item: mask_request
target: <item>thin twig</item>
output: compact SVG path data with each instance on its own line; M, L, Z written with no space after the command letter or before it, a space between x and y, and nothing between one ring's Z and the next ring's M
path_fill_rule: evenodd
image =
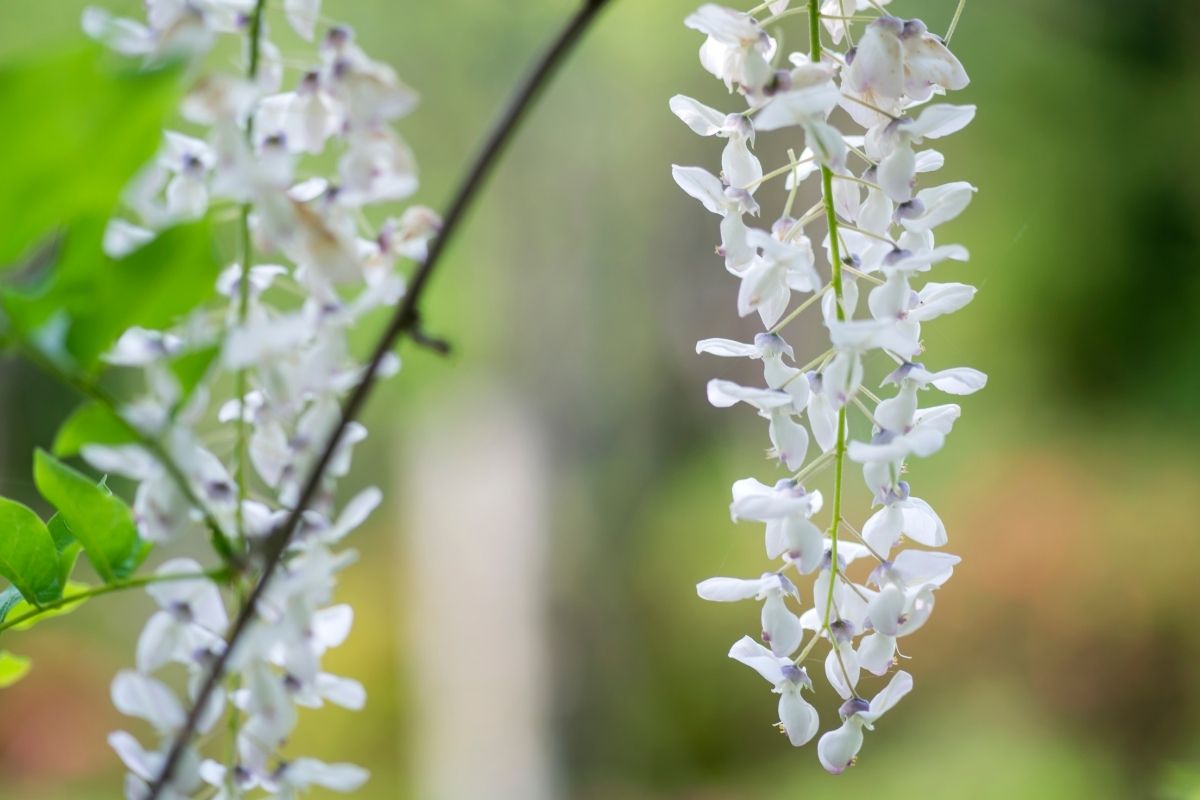
M69 595L65 595L57 600L35 607L28 612L0 623L0 632L13 628L64 607L90 598L161 583L190 580L201 580L225 582L230 579L231 573L226 567L202 572L156 574L95 587Z
M202 712L221 680L231 654L255 617L256 607L294 535L304 511L318 491L344 432L358 415L375 385L381 364L401 338L412 333L419 325L419 302L441 257L463 219L467 209L538 95L608 0L585 0L584 4L562 30L518 91L481 150L453 199L444 219L441 233L431 244L426 260L414 274L407 291L387 328L378 341L362 378L344 403L340 418L310 473L295 505L284 522L270 534L263 549L263 570L227 636L227 645L209 668L183 724L176 735L145 800L158 800L174 774L185 748L195 733Z

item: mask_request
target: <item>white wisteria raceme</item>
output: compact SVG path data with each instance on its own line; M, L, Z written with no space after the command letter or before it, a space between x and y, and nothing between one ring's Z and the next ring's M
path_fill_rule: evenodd
M962 130L975 118L975 106L941 102L945 94L968 85L968 75L945 41L921 21L892 16L894 3L863 0L778 0L744 11L705 3L684 24L704 35L700 65L724 84L712 103L679 95L668 106L696 134L725 140L718 174L702 166L673 166L677 184L720 220L717 251L738 287L730 309L763 325L750 344L721 337L700 341L696 352L762 362L761 386L714 378L707 386L708 399L714 407L750 406L767 421L768 455L777 474L767 482L750 477L733 483L732 519L765 523L766 554L776 565L756 578L710 578L696 587L703 600L761 602L761 644L745 636L728 654L762 674L779 695L779 723L794 746L810 742L819 728L817 712L800 693L814 690L805 664L823 653L825 678L840 702L840 724L827 725L816 750L823 767L837 774L855 762L864 734L913 687L908 672L896 672L880 690L865 684L894 671L902 639L927 624L937 593L960 559L937 550L949 541L943 522L928 502L913 495L904 474L907 463L940 451L960 414L959 405L924 401L927 394L968 395L985 387L986 375L966 366L928 366L922 328L970 303L976 290L964 282L927 280L932 269L969 259L964 246L939 242L936 229L962 214L976 191L968 182L937 180L946 158L926 145ZM874 507L853 512L843 504L844 473L855 464L860 467ZM786 329L807 309L820 316L821 342L788 343ZM807 24L809 52L782 53L780 43L803 39L783 29L793 20ZM788 197L782 208L770 212L759 199L763 186L777 179ZM765 142L781 142L788 159L777 167L760 160ZM809 211L796 212L806 191L819 201Z
M367 312L397 303L404 294L403 262L422 261L441 223L434 211L415 205L371 229L364 207L406 200L419 185L413 154L391 125L414 108L417 96L389 67L368 57L348 27L323 27L319 0L145 0L145 17L130 20L93 7L83 13L83 29L119 52L152 62L181 54L195 61L194 82L182 105L177 128L165 132L160 153L127 188L122 214L109 223L104 249L123 256L150 242L165 228L207 216L216 204L237 209L239 253L213 286L212 302L169 330L130 329L105 358L113 366L141 372L145 390L121 409L126 419L164 452L133 444L88 444L81 453L94 467L138 482L134 514L143 539L157 543L212 536L229 580L187 558L164 562L148 588L156 607L138 640L135 668L117 674L111 692L118 711L151 724L156 739L148 746L122 731L109 740L128 770L126 798L140 800L150 793L209 666L222 654L245 588L262 572L265 543L298 503L301 488L339 418L342 398L363 377L363 367L350 356L350 330ZM367 429L353 422L347 427L274 577L256 606L249 629L229 655L227 675L194 726L207 744L188 744L160 797L296 797L314 787L350 793L368 778L360 767L280 754L297 723L297 706L362 708L367 697L360 682L322 670L322 656L348 638L354 610L333 602L335 580L355 554L334 549L380 505L380 490L368 487L337 509L333 491ZM172 368L175 359L217 353L198 385L184 385ZM286 25L315 47L284 56L269 38L273 27ZM736 159L749 170L748 125L720 133L740 144ZM235 63L223 66L214 45L224 37L238 40ZM385 376L400 368L393 356L379 368Z

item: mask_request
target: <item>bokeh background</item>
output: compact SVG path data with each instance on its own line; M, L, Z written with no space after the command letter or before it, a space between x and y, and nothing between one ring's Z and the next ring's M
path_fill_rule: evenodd
M1103 0L969 2L952 44L974 80L955 100L979 104L977 121L944 143L946 179L969 179L981 188L969 212L946 229L974 258L941 274L982 289L967 311L926 326L932 364L974 364L992 376L986 392L970 398L944 453L913 466L913 485L940 510L963 564L940 594L934 621L906 643L917 688L868 740L859 764L839 779L824 775L811 747L794 752L772 728L773 698L760 678L724 657L730 642L756 626L752 605L710 606L695 598L693 583L712 574L756 574L763 564L758 526L729 523L728 484L748 474L769 477L762 424L748 411L719 412L706 405L703 386L710 376L738 377L737 366L693 355L697 338L753 335L734 310L735 284L712 255L717 222L672 184L669 163L716 165L720 145L696 138L667 111L667 98L680 91L717 105L729 101L695 60L700 38L680 24L695 0L616 0L551 89L479 201L430 295L429 326L456 344L449 360L405 349L406 370L374 399L350 489L375 482L387 489L388 505L356 537L362 559L345 574L340 595L357 609L356 630L328 667L365 681L371 700L362 714L332 709L303 715L295 751L367 764L374 772L363 799L774 800L778 798L1200 798L1200 524L1200 415L1200 158L1200 22L1185 2ZM441 206L513 83L573 7L571 0L326 0L326 16L354 24L364 45L424 93L420 111L400 125L423 165L422 201ZM149 600L133 595L103 600L4 642L35 658L33 675L0 695L0 797L16 800L88 800L117 796L120 770L103 737L125 722L108 703L108 681L129 659ZM3 365L3 493L29 498L29 457L76 401L33 370L11 360ZM76 43L82 0L5 0L0 6L0 61L27 58ZM894 0L893 10L945 31L953 0ZM804 47L804 19L791 19L784 46ZM807 319L791 334L799 349L819 334ZM852 522L869 513L855 489ZM827 725L835 717L827 690L820 706Z

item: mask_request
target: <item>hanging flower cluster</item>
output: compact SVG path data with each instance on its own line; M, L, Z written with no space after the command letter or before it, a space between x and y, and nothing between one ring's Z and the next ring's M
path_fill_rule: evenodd
M386 65L368 58L346 26L324 29L315 52L284 58L269 37L276 4L260 0L146 0L146 21L119 18L94 7L83 13L84 30L119 52L151 61L183 55L201 66L219 60L221 38L241 39L238 73L204 69L181 105L182 130L166 132L160 155L128 188L123 215L109 224L104 248L117 256L149 243L163 228L209 215L238 220L240 261L228 265L215 286L214 301L168 331L128 330L106 360L142 372L145 390L121 412L149 440L161 442L176 471L142 445L92 443L82 454L97 469L138 481L134 512L142 539L161 544L210 533L234 575L232 587L197 577L201 567L186 558L164 563L149 591L157 607L137 642L136 669L121 672L112 684L112 699L122 713L148 721L161 738L147 747L125 731L109 738L128 770L126 797L145 798L209 666L224 649L230 610L260 570L265 541L298 502L301 486L340 415L340 398L362 378L363 367L349 355L348 334L357 321L374 309L397 304L406 287L397 267L402 260L422 261L440 222L431 210L415 206L373 230L363 209L408 198L418 186L413 155L390 124L413 109L417 97ZM352 792L368 777L360 767L281 755L296 723L296 706L361 708L366 700L362 684L321 670L322 655L346 639L354 617L350 606L331 604L336 575L354 556L334 548L381 503L379 489L365 489L335 514L333 484L349 470L353 447L367 432L352 422L341 439L323 484L258 606L255 621L230 656L226 681L200 715L198 732L212 735L220 760L206 759L198 746L188 745L162 797L192 797L208 785L209 797L236 799L253 790L286 799L311 786ZM305 40L317 38L320 0L280 0L281 17ZM197 386L185 386L174 367L180 359L219 353ZM335 162L335 174L322 177L316 166ZM394 357L382 370L388 375L400 366ZM183 700L168 682L187 687Z
M746 13L707 3L685 21L706 37L699 54L703 67L744 99L746 108L726 114L685 96L672 97L670 108L693 132L725 139L720 177L698 167L673 167L676 183L721 219L719 255L738 282L737 313L760 318L764 330L750 343L711 338L698 343L697 352L762 361L765 387L746 387L723 379L709 382L708 400L720 408L746 402L768 421L769 455L786 474L768 485L750 477L733 484L732 518L766 524L766 553L779 567L753 579L713 578L698 584L699 596L711 601L761 600L761 643L745 636L728 654L763 675L779 696L779 723L794 746L807 744L819 731L818 714L803 694L814 689L805 664L817 643L826 642L825 677L841 699L840 725L822 735L817 746L820 763L835 774L855 762L864 734L913 687L911 675L899 670L869 700L864 695L865 674L884 677L896 666L902 639L922 627L933 610L936 589L950 578L958 557L931 549L947 544L946 530L930 505L912 494L904 475L906 460L939 451L961 410L954 404L921 405L926 389L962 396L983 388L987 376L971 368L930 369L922 361L921 325L969 304L973 286L924 280L940 261L968 259L964 247L935 242L934 229L962 213L976 189L967 182L937 183L931 175L943 166L943 155L921 145L961 130L973 119L975 107L936 102L946 91L964 88L969 80L958 60L923 22L888 15L884 0L813 0L791 9L788 0L774 0ZM811 306L819 307L828 339L805 364L782 335L785 327ZM859 466L877 508L857 530L842 507L843 473L847 460ZM779 130L802 138L783 166L766 173L752 149L759 134ZM783 56L774 33L776 22L807 14L811 51ZM788 194L784 209L767 224L755 195L766 182L783 178ZM895 391L884 400L868 389L868 366L891 363L881 385ZM813 177L821 199L808 211L793 213L799 191ZM826 469L833 472L831 502L810 484ZM832 123L838 108L861 132L846 133ZM813 521L827 505L833 510L826 530ZM813 576L805 590L796 583L801 576Z

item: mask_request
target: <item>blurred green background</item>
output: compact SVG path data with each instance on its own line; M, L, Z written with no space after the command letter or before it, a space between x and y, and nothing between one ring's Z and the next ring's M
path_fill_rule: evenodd
M739 368L693 354L696 339L753 335L734 310L735 284L712 255L717 221L673 186L670 163L717 165L719 145L693 136L665 107L677 91L733 109L732 102L695 61L700 38L681 24L696 0L616 0L541 104L480 200L433 289L426 320L457 349L448 361L405 349L406 368L374 401L350 486L381 484L390 500L353 543L364 557L345 574L340 597L356 604L356 630L327 666L366 683L371 702L360 714L331 709L303 715L295 751L367 764L374 774L362 798L454 798L445 785L486 785L507 758L505 675L533 658L512 733L535 741L534 768L548 775L541 796L585 800L839 798L1200 798L1200 629L1194 619L1200 563L1200 416L1200 161L1194 154L1200 127L1200 23L1188 4L1154 0L969 2L952 44L974 80L954 101L979 104L976 122L944 143L946 180L968 179L981 188L973 206L941 236L970 246L971 263L943 268L942 279L977 283L981 293L966 311L926 327L929 364L973 364L992 376L986 393L970 398L944 453L913 466L912 485L941 512L963 564L939 597L937 615L906 647L917 688L868 740L859 764L839 779L824 775L812 747L794 752L772 728L773 698L760 678L724 657L730 642L756 627L756 608L702 604L692 586L712 574L755 574L763 568L759 527L728 522L728 484L749 474L768 479L762 423L749 412L718 412L705 403L704 381ZM423 92L422 108L400 126L422 163L422 201L440 208L514 82L573 7L571 0L326 0L325 15L357 27L362 44ZM35 658L34 674L0 696L0 798L82 800L117 797L120 770L103 737L125 723L107 701L110 677L128 662L147 598L112 597L4 642ZM3 493L30 496L29 451L47 442L75 399L31 369L10 360L3 367ZM20 60L76 43L82 0L5 0L0 6L0 61ZM428 485L480 508L479 519L436 531L438 498L413 496ZM893 10L945 31L954 0L894 0ZM494 481L500 495L534 503L507 526L470 487ZM789 19L784 47L805 47L803 18ZM819 332L800 323L789 337L801 351ZM428 657L431 645L445 658L447 683ZM827 689L819 704L828 728L835 709ZM444 757L463 783L434 775ZM497 785L465 797L513 797ZM852 522L868 515L856 488Z

